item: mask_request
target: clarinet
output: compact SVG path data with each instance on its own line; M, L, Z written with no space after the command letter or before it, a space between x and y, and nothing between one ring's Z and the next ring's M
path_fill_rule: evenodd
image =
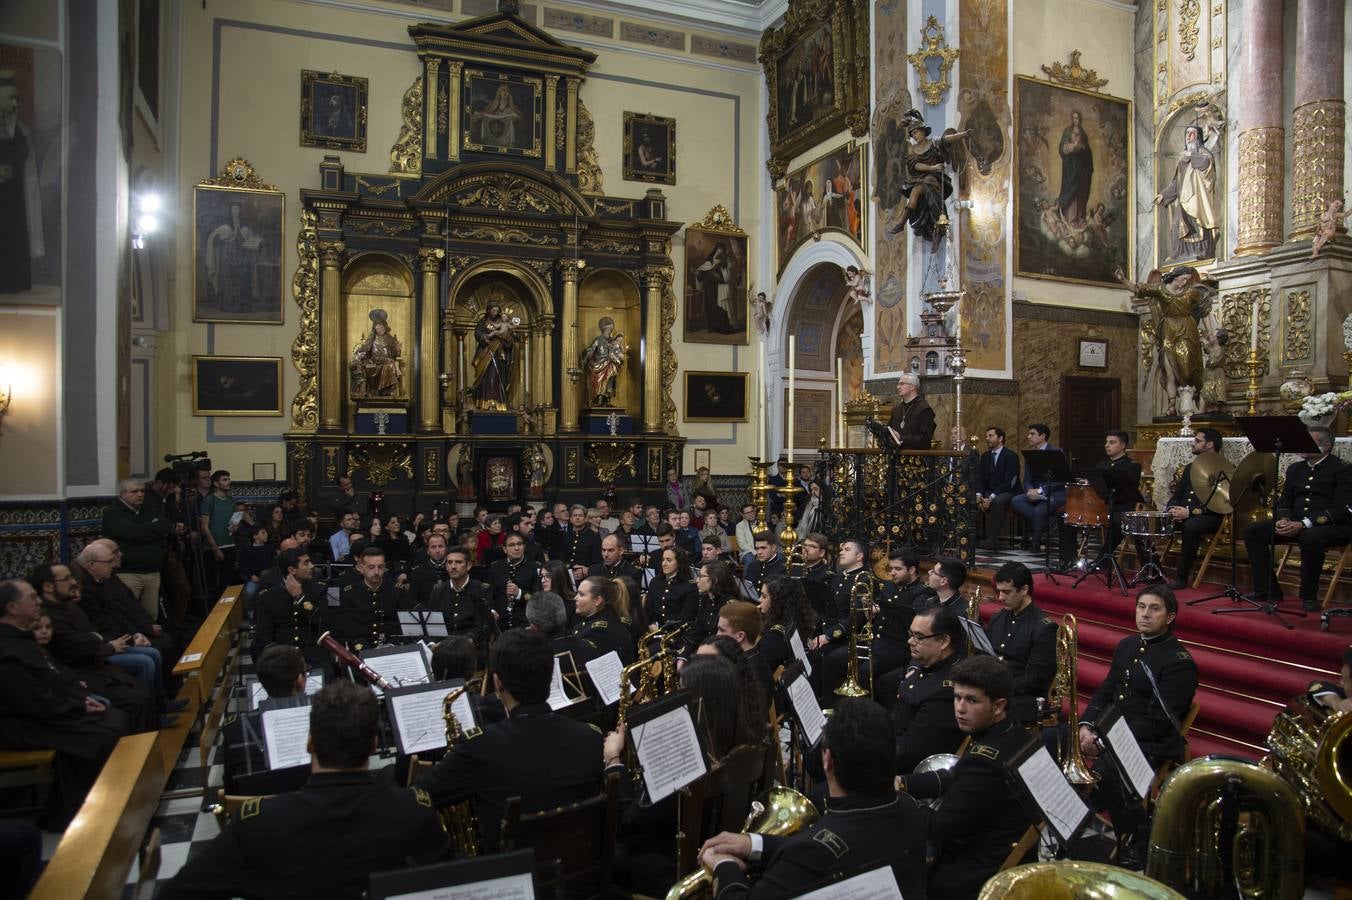
M317 645L328 649L338 661L351 667L363 676L367 682L386 691L390 690L392 686L376 671L367 664L358 656L342 645L339 641L332 637L330 632L326 631L317 641Z

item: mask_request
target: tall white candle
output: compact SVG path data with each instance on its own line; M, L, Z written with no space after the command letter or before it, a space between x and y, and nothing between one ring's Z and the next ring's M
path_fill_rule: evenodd
M758 358L756 382L756 389L761 398L757 415L757 434L756 455L759 460L764 461L765 457L766 423L766 404L765 400L766 386L766 356L765 343L763 339L758 344Z
M790 335L789 340L788 415L786 443L787 447L787 461L792 464L794 456L795 400L796 339L796 335Z
M1258 320L1259 314L1258 301L1255 299L1251 312L1251 348L1256 351L1258 348Z
M847 439L844 413L845 397L843 379L843 361L838 357L836 377L837 411L836 417L837 427L837 446L845 447Z

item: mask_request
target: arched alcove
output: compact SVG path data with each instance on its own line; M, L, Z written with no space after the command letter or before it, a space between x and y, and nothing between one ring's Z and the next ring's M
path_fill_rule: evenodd
M615 269L599 269L588 274L579 286L578 321L578 347L583 353L600 333L600 321L607 317L614 322L616 332L623 335L626 359L616 379L617 393L608 405L625 409L638 409L642 374L640 360L640 341L642 333L641 300L637 285L628 274ZM589 400L584 373L580 378L584 385L582 405L587 406ZM583 368L580 360L569 360L566 364Z
M414 280L412 272L400 258L375 252L356 255L347 264L342 275L342 346L347 359L349 376L345 393L348 403L375 400L403 403L409 400L413 372L410 365L415 332ZM397 379L394 385L377 391L375 384L366 385L365 376L352 362L370 336L376 320L382 317L389 333L398 349L398 358L394 366L385 368L391 379Z

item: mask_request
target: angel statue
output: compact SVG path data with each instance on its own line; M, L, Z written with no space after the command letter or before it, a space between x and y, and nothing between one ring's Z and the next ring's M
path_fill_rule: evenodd
M1211 313L1214 291L1203 283L1197 269L1183 265L1163 276L1156 268L1143 284L1128 280L1119 267L1114 275L1134 296L1133 305L1148 305L1153 316L1158 380L1165 396L1163 416L1179 415L1179 387L1192 386L1194 397L1202 398L1206 362L1201 339L1201 328L1217 331Z
M773 302L767 298L766 292L756 292L752 305L752 318L756 331L763 337L768 335L772 314Z
M387 312L382 309L372 309L369 314L372 325L370 332L365 335L354 350L350 365L352 376L351 396L355 398L390 398L402 396L401 343L390 331Z
M931 130L917 109L910 109L902 116L902 124L909 142L907 149L901 189L906 200L904 217L888 231L892 234L899 233L908 222L917 237L929 241L936 250L947 225L945 206L953 191L952 179L945 170L947 166L961 176L966 167L965 139L969 132L947 129L937 142L930 140Z
M844 280L846 289L845 302L856 301L861 307L867 306L871 300L871 272L861 271L857 266L847 266Z
M599 333L583 353L582 363L587 375L588 392L591 407L609 406L613 401L617 391L617 378L624 364L627 352L623 335L615 331L615 324L612 318L607 316L600 319L598 323Z
M1352 215L1352 211L1345 211L1345 201L1340 198L1331 201L1327 210L1321 217L1312 244L1311 259L1317 258L1324 245L1328 243L1336 234L1338 229L1348 217Z

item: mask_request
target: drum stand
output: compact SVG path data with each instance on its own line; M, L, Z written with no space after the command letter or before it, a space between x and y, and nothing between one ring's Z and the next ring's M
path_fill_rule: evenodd
M1125 576L1113 553L1108 550L1108 537L1112 526L1111 513L1108 522L1100 528L1103 539L1101 552L1094 560L1081 567L1085 561L1083 549L1088 539L1089 526L1078 526L1082 533L1080 544L1080 558L1074 566L1082 572L1070 587L1075 588L1092 574L1098 575L1103 579L1105 587L1112 588L1115 579L1123 596L1127 596L1127 584Z

